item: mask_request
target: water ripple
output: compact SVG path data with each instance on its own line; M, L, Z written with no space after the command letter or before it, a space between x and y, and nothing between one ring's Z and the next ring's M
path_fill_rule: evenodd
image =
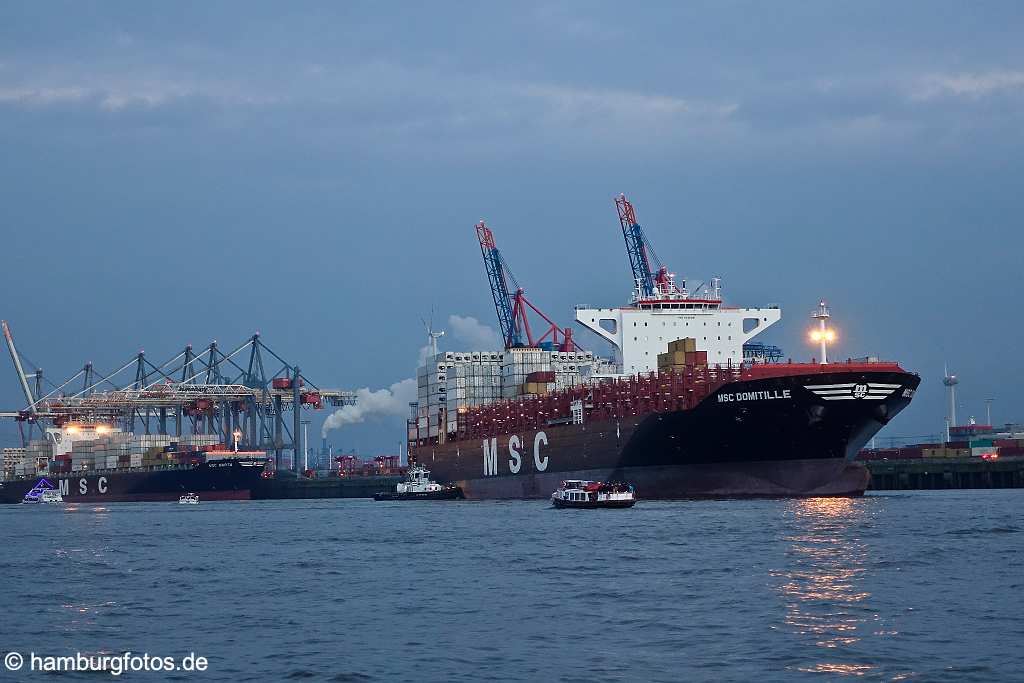
M13 541L0 564L9 589L0 634L8 649L61 655L82 652L143 652L180 657L194 651L211 662L205 681L269 680L622 681L846 679L885 680L1010 680L1024 668L1019 639L1024 636L1018 559L1024 549L1016 491L903 493L854 499L646 502L627 512L564 515L539 502L466 503L430 506L376 505L370 501L210 503L185 511L168 504L69 506L61 516L0 507L0 523Z

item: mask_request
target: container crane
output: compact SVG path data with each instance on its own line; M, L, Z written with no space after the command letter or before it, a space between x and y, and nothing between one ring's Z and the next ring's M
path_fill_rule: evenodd
M677 288L674 277L660 261L642 227L637 221L634 207L624 195L620 194L615 202L637 292L639 299L652 299L658 297L686 298L689 294L685 289L685 281L682 289ZM656 271L652 266L652 259L656 267Z
M574 352L577 347L573 341L571 328L561 328L527 299L523 290L509 268L497 247L492 230L481 220L475 227L504 343L506 349L518 347L541 347L549 344L560 351ZM528 310L533 310L548 326L542 335L535 337L529 323Z
M273 451L280 467L284 448L302 454L301 411L318 410L326 406L354 405L357 397L353 392L321 388L312 383L298 368L267 347L257 332L226 354L214 340L204 352L196 354L191 345L160 365L152 363L141 350L109 374L96 373L91 362L45 395L40 384L33 395L7 323L0 324L26 400L25 410L0 412L0 418L16 419L24 441L23 424L34 425L59 427L73 421L98 421L123 428L127 432L152 433L150 419L156 418L155 433L163 435L216 434L226 443L240 440L248 448ZM281 364L276 372L268 374L264 356ZM286 411L294 413L290 432L283 418ZM85 375L81 391L71 386ZM293 454L293 466L297 468L300 458Z
M678 285L672 272L660 261L644 231L637 220L634 207L624 194L620 194L615 200L618 215L629 258L635 286L635 302L650 304L652 300L689 300L691 293L684 279ZM743 358L750 362L779 362L784 354L778 346L761 343L743 344ZM703 281L693 289L703 302L715 305L722 302L721 279L713 277L708 288Z
M30 388L18 353L14 341L13 336L6 321L0 321L0 325L4 337L23 392L28 406L28 410L31 414L35 412L35 401Z

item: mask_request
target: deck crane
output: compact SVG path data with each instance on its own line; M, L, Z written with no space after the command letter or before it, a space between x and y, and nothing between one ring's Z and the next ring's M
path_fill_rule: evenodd
M505 348L526 347L539 347L549 342L556 350L572 352L576 350L571 328L561 328L527 299L522 288L512 273L497 247L492 230L481 220L475 226ZM528 318L528 309L538 315L548 326L542 335L534 337Z
M615 202L638 295L642 299L651 299L661 296L670 296L674 298L686 298L688 294L684 282L681 289L676 286L673 274L669 273L667 266L662 264L636 218L634 207L624 195L620 194ZM652 267L652 258L657 267L656 271Z

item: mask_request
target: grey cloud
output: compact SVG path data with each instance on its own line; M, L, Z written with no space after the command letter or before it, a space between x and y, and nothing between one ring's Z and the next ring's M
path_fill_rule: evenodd
M931 100L943 97L963 97L976 100L999 94L1024 94L1024 70L996 70L987 72L973 73L931 74L921 78L911 91L912 98L923 100Z

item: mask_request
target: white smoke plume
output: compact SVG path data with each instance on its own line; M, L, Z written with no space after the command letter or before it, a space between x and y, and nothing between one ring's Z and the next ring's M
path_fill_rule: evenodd
M366 387L356 390L356 404L342 407L329 416L325 421L321 430L321 436L326 437L329 431L341 428L346 425L361 423L371 416L404 416L408 414L408 404L417 399L417 382L414 377L394 383L388 388L374 391ZM495 350L501 348L502 344L499 336L494 329L469 316L449 315L448 322L452 334L471 350ZM419 349L418 366L424 365L430 350L428 345Z
M343 406L328 417L322 427L321 434L324 438L329 431L351 424L363 423L370 416L407 416L409 409L408 404L417 399L417 383L414 377L394 383L388 388L375 391L364 387L356 391L357 400L355 405Z
M503 345L498 334L494 329L471 316L449 315L448 323L453 335L468 346L467 350L491 351L501 349Z

